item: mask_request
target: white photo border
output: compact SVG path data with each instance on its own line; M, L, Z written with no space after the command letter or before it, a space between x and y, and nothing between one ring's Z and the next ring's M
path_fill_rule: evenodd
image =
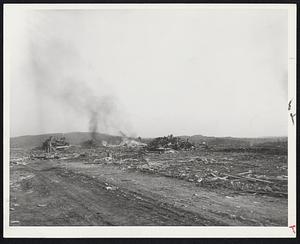
M8 70L10 45L7 41L6 37L9 31L8 16L14 11L50 9L123 9L188 9L192 8L211 9L284 9L288 11L288 101L293 99L293 105L296 106L296 4L82 4L4 4L4 23L3 27L4 39L3 51L4 57L3 67L4 75L4 109L3 146L4 148L3 159L3 233L4 237L9 238L13 237L18 238L30 237L37 238L105 238L113 237L116 238L126 238L133 237L138 238L153 237L168 238L166 237L183 238L295 238L296 234L292 230L291 226L296 224L296 126L293 125L290 119L289 111L287 111L288 127L288 226L284 227L256 227L252 226L240 227L231 227L203 226L196 227L166 226L140 226L124 227L126 226L110 227L106 226L100 227L80 226L82 227L63 227L59 226L55 227L21 227L9 226L9 161L10 129L9 112L10 79Z

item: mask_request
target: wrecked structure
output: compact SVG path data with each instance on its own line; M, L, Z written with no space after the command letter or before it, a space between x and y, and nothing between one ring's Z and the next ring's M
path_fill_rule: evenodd
M57 138L50 136L49 138L44 141L42 145L42 149L46 151L48 153L58 150L64 149L69 147L70 145L66 140L66 138L65 137Z
M187 139L185 140L179 137L175 137L171 134L166 137L159 137L154 139L148 144L147 149L151 151L163 151L172 149L175 150L190 150L195 148L194 144L188 141L190 140Z

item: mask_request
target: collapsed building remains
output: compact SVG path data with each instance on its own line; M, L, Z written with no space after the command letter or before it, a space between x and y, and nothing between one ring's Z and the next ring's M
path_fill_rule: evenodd
M67 148L71 145L67 142L65 137L57 138L51 136L43 142L42 148L47 152L52 152L56 150L59 150Z
M185 140L179 137L175 137L171 134L166 137L159 137L152 140L148 145L148 150L153 151L163 151L172 149L175 150L190 150L195 148L194 144L188 141L188 139Z

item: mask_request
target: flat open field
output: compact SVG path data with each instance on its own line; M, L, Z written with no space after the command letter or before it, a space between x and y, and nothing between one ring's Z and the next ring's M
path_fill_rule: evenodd
M223 149L219 150L198 149L187 151L150 152L143 149L123 147L107 148L85 148L76 146L60 152L46 154L41 151L22 148L11 148L10 177L10 226L94 226L113 225L117 226L158 225L175 226L179 225L214 226L287 226L288 215L287 186L287 155L279 152Z

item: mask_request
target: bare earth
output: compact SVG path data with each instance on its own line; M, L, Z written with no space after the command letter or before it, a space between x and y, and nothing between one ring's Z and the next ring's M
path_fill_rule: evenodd
M248 193L234 193L228 190L200 187L192 182L159 174L153 174L121 168L113 164L87 164L82 161L67 161L53 159L49 160L37 160L29 161L25 164L10 164L10 225L17 226L92 226L114 225L131 226L172 225L225 226L231 225L238 226L287 226L287 198L268 195L260 195Z

